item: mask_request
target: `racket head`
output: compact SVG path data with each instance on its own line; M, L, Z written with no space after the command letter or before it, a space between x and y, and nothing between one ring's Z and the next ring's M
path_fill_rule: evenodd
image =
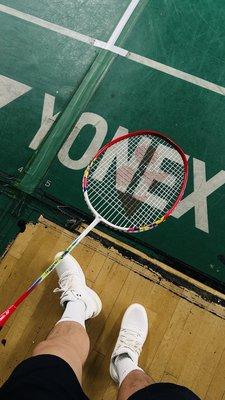
M118 137L112 140L99 150L84 172L82 184L85 200L90 210L99 220L112 228L131 233L147 231L156 227L170 216L182 198L185 190L188 178L188 161L182 148L169 138L159 132L150 130L138 130Z

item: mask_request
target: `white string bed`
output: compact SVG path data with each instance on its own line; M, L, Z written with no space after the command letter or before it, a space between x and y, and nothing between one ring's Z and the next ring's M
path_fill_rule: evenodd
M167 141L157 136L142 135L138 136L133 136L114 144L110 147L95 160L90 170L88 180L88 197L90 202L97 212L106 220L110 223L125 228L136 227L151 224L158 220L170 210L179 195L184 177L184 170L183 159L177 150Z

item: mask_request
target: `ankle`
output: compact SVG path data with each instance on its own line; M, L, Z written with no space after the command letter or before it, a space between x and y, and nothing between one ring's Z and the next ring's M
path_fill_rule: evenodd
M119 387L121 385L124 380L127 376L129 374L134 371L143 371L131 358L128 354L124 353L126 354L122 354L116 357L114 362L117 373L119 383Z
M84 302L81 300L76 299L73 301L68 301L65 308L64 312L61 318L58 322L75 322L83 326L84 330L85 328L85 321L86 317L85 315L86 311L86 307Z
M154 382L151 377L146 374L143 370L133 370L128 374L122 382L120 386L118 396L118 400L126 400L135 393L140 390L145 388L152 384L154 384Z

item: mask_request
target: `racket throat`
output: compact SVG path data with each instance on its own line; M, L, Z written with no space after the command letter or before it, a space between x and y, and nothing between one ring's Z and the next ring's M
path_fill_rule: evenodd
M84 237L86 237L89 233L101 220L102 219L98 216L97 215L90 225L85 228L84 230L77 238L66 250L67 253L69 253L82 241Z

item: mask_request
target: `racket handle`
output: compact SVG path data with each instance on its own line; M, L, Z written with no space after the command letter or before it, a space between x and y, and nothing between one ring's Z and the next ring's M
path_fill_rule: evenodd
M16 311L17 307L14 305L12 305L8 307L5 311L0 314L0 330L2 329L5 324L12 314Z

